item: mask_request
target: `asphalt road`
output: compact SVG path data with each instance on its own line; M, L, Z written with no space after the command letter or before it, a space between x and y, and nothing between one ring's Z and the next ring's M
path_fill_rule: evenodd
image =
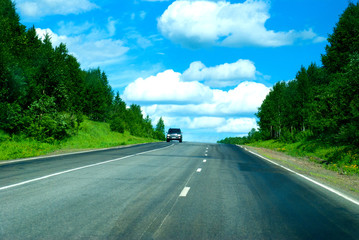
M124 148L34 160L0 165L0 239L204 239L359 239L359 206L344 199L296 175L267 162L237 147L228 145L193 143L157 143Z

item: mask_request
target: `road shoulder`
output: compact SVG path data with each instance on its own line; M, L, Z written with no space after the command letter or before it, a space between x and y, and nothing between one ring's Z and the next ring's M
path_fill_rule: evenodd
M302 158L290 156L284 153L268 149L248 146L239 146L245 149L253 152L271 160L272 161L303 175L345 194L354 199L359 200L359 176L349 175L344 175L324 168L321 164L310 161L308 158Z

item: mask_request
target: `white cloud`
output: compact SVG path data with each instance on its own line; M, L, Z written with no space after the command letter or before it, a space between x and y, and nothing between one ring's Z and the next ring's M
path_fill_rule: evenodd
M153 46L153 44L151 40L143 36L138 32L135 30L131 30L126 34L126 38L135 40L137 46L141 48L145 49L149 47Z
M253 128L257 129L258 127L257 123L255 118L240 117L238 118L231 118L227 119L223 117L177 117L158 116L154 115L150 118L154 119L153 123L157 123L160 117L163 119L166 128L175 127L181 128L184 134L186 141L206 141L206 139L210 139L209 141L214 142L230 135L243 136L247 135Z
M111 17L109 17L108 20L107 29L109 33L110 36L114 36L116 32L116 25L118 22L119 21L115 20Z
M165 116L191 115L192 116L217 116L238 115L251 113L255 113L270 90L262 84L253 82L243 82L233 89L226 91L216 89L212 89L205 85L196 81L187 82L181 81L181 74L177 73L172 70L168 70L145 79L139 78L135 81L127 86L122 96L125 101L134 102L141 102L142 105L150 105L155 102L159 104L148 107L144 107L146 112L151 115L156 113Z
M239 84L234 88L227 91L211 88L197 81L183 81L182 74L171 70L167 70L146 78L139 78L126 87L121 98L128 103L140 103L145 114L150 116L155 124L161 116L163 119L166 127L179 127L186 132L186 141L208 141L213 142L228 136L228 133L238 135L245 135L253 128L257 128L256 119L247 117L256 113L271 88L269 88L260 83L246 81ZM201 134L205 133L204 138L198 138Z
M132 12L134 13L131 13L130 18L131 20L135 20L139 19L140 20L144 20L146 18L147 14L147 12L143 11L141 11L137 13Z
M266 29L265 24L270 17L269 12L269 1L260 1L248 0L243 3L232 4L225 1L203 1L177 0L171 4L158 20L158 27L162 34L169 39L186 47L195 48L206 46L221 45L219 46L240 47L250 45L268 47L274 47L294 44L295 40L299 39L304 40L311 40L315 42L321 39L310 29L305 31L299 32L292 30L285 32L278 32Z
M222 125L226 122L225 118L221 117L194 117L189 123L188 127L191 129L209 128L214 129L212 128L217 128Z
M255 118L239 117L241 118L231 118L227 119L223 117L168 117L164 116L164 117L160 116L154 115L154 124L158 121L160 117L162 117L165 124L165 126L172 126L184 128L190 131L194 130L209 129L211 130L208 132L227 133L234 133L247 134L253 128L257 129L258 127L257 123Z
M236 85L241 81L255 78L256 69L252 61L246 60L241 59L234 63L227 63L213 67L206 67L201 61L191 63L189 68L183 73L182 78L185 81L205 81L205 84L212 87L221 87L232 86Z
M233 119L235 118L231 118L227 120L225 125L222 126L217 128L217 132L236 133L248 133L253 128L257 129L258 127L255 119L253 118L241 118Z
M151 76L145 79L139 78L132 83L127 86L123 94L123 98L128 101L153 102L174 102L185 103L192 102L196 103L204 101L205 99L212 98L212 92L210 88L198 82L186 82L180 81L180 73L177 73L172 70L168 70L161 73L159 73L155 76Z
M60 21L58 24L59 28L58 33L60 35L72 36L82 34L88 31L91 31L92 28L94 28L94 24L91 23L87 21L82 24L77 25L73 22L68 22Z
M65 43L70 53L74 55L78 59L81 64L83 68L97 67L117 63L122 61L126 58L125 54L130 49L124 45L123 41L119 40L115 40L110 38L101 38L101 34L93 33L93 32L88 35L81 34L74 36L58 35L50 29L43 29L37 28L36 31L39 37L42 38L47 34L51 35L51 40L54 46L58 46L61 42Z
M41 17L49 15L60 15L77 14L91 10L99 7L93 3L88 0L78 0L74 1L64 0L16 0L16 5L22 15L26 17Z
M141 11L139 15L142 20L144 20L147 14L145 11Z

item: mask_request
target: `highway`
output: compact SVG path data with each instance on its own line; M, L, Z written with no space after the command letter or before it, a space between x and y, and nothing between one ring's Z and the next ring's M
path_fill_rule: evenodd
M304 179L245 151L237 146L218 144L170 142L138 145L129 147L75 154L10 163L0 165L0 239L178 239L359 239L359 206Z

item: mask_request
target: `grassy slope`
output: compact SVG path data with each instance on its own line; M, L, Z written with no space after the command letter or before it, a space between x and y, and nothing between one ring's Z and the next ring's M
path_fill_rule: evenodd
M288 154L292 156L299 157L308 157L308 159L314 162L321 163L325 168L336 171L342 174L355 174L359 175L359 154L351 148L347 146L331 146L322 142L318 141L307 141L292 143L285 143L273 140L267 140L269 141L264 141L247 144L250 146L265 148L274 150Z
M121 134L110 130L109 124L85 120L81 125L78 135L69 138L65 140L52 143L44 143L31 139L18 136L11 137L3 132L0 132L0 160L5 160L23 158L32 157L41 155L61 153L70 152L87 149L104 148L122 145L134 144L151 142L155 142L156 140L132 136L128 133Z

